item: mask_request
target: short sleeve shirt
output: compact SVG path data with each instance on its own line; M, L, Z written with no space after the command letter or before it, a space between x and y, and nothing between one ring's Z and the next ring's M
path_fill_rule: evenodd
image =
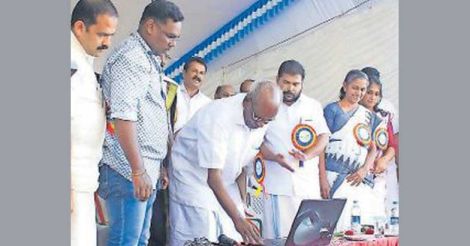
M166 88L162 79L163 74L159 57L153 54L143 38L138 33L134 33L117 48L116 48L107 60L102 75L102 85L105 98L110 108L108 116L109 122L116 119L135 122L137 130L137 139L145 167L154 184L156 184L159 174L160 164L166 155L169 129L167 112L165 106ZM102 163L108 165L127 179L131 181L131 167L119 143L116 135L107 130L103 150L103 158Z

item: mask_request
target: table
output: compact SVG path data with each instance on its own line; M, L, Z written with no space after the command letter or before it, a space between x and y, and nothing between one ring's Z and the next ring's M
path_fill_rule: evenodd
M375 238L371 240L367 241L350 241L346 239L342 238L335 238L331 241L330 246L399 246L399 237L385 237L381 238Z

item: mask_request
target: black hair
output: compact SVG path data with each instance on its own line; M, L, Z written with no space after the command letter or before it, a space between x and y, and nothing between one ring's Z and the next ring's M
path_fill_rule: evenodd
M369 79L367 75L363 72L359 70L355 69L353 69L348 72L345 78L343 83L344 83L348 84L357 79L364 79L368 81ZM339 99L341 100L345 97L346 93L343 86L342 86L340 90L340 92Z
M370 76L369 79L369 83L368 90L372 84L375 84L379 86L379 93L380 99L377 103L373 108L373 111L379 113L384 117L385 117L390 113L378 107L383 97L383 86L379 78L379 77L374 76Z
M79 0L73 10L71 20L71 28L78 21L83 21L87 28L92 25L96 23L96 19L98 15L102 15L104 14L109 15L114 17L118 17L118 13L116 8L110 0Z
M303 67L298 61L294 60L287 60L282 63L279 68L278 71L277 77L279 78L284 74L297 75L297 74L301 75L302 81L304 80L305 76L305 71Z
M221 94L223 89L223 85L219 85L216 89L215 91L214 98L215 99L219 99L221 98L220 94Z
M170 19L174 22L183 22L184 18L183 14L177 5L172 2L164 0L157 0L153 1L146 6L142 14L139 24L142 25L148 18L152 18L162 23L169 19Z
M184 71L188 71L186 70L190 67L189 66L192 62L196 62L203 65L205 67L206 73L207 71L207 66L204 60L200 57L199 57L196 56L192 57L185 63L183 67Z
M369 67L371 66L367 67L364 67L364 68L360 70L368 75L367 76L371 77L373 76L378 78L379 80L380 78L380 73L377 68L373 67Z

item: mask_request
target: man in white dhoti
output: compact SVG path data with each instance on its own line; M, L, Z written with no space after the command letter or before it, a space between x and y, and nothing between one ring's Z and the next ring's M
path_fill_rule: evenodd
M170 245L183 245L185 241L201 237L205 237L215 242L220 234L224 234L239 241L243 241L247 243L261 243L259 236L254 226L245 220L243 210L243 205L236 179L242 173L242 167L253 159L259 149L266 131L266 124L276 116L282 97L280 89L273 81L258 82L248 94L241 94L231 97L217 100L207 105L194 115L181 131L177 134L172 152L172 163L169 170L170 184Z
M327 143L330 132L323 116L323 110L321 104L316 100L301 93L304 85L305 72L303 66L295 60L287 60L280 65L277 76L277 82L283 92L283 101L275 120L269 124L263 145L261 149L266 162L265 187L264 211L263 226L263 237L270 239L283 238L288 236L289 230L302 199L321 199L319 183L318 156L324 149ZM293 140L305 147L302 151L295 148ZM301 167L299 161L303 162ZM296 132L293 137L292 132Z

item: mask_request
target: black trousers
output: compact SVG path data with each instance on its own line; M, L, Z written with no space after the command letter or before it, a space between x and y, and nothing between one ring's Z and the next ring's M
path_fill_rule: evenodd
M167 241L167 236L169 231L168 228L168 217L169 197L168 189L164 190L159 190L157 193L156 199L153 205L153 211L151 221L150 233L149 246L165 246Z

